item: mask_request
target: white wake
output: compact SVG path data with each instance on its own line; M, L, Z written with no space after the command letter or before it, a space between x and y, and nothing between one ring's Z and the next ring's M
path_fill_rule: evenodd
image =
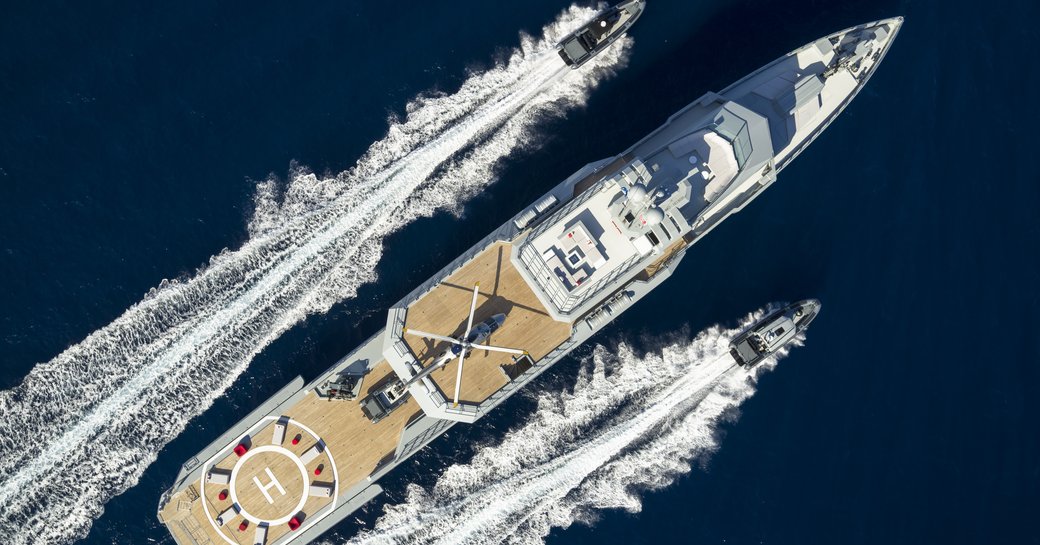
M710 454L717 446L716 424L754 393L755 378L736 365L728 352L731 338L765 313L764 309L748 317L738 329L709 328L694 339L670 343L659 352L639 357L624 343L614 352L597 345L572 392L546 392L539 395L537 411L528 422L509 432L500 444L481 449L470 463L450 466L430 491L410 484L405 503L389 506L372 530L366 530L350 541L354 544L453 543L542 543L552 527L567 527L575 522L593 523L599 510L615 507L637 513L641 508L640 491L663 487L691 469L691 462ZM777 358L785 356L787 349L756 367L756 373L774 368Z
M408 105L405 121L392 121L386 137L372 146L351 170L325 179L296 168L286 184L272 179L259 185L249 239L239 250L221 252L189 280L165 281L113 322L50 361L36 365L20 386L0 393L0 536L9 544L68 542L84 535L108 499L134 485L160 449L227 389L258 352L310 313L324 312L337 302L355 295L359 285L373 280L384 236L439 209L453 209L494 180L496 164L514 150L529 147L538 121L583 104L592 88L622 64L632 41L623 39L578 71L567 69L552 50L556 40L595 14L592 8L571 7L543 30L542 38L521 37L521 45L506 62L484 72L471 74L457 93L421 96Z

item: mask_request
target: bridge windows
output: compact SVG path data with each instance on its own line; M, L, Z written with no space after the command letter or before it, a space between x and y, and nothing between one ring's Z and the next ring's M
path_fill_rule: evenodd
M738 169L742 169L753 151L747 123L744 119L727 110L723 109L715 118L713 123L708 127L731 143L733 147L733 152L738 165Z

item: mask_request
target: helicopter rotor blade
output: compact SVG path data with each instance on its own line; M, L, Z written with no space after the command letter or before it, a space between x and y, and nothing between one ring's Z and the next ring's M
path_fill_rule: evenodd
M463 344L457 339L431 333L419 330L405 328L403 333L416 336L449 342L453 344Z
M459 399L461 384L465 354L466 350L464 348L460 353L455 386L453 400L453 404L457 407L459 403Z
M467 325L464 334L464 339L468 337L471 331L473 324L473 320L478 297L479 283L476 283L473 289L473 294L471 304L471 308L468 317Z
M480 349L490 351L507 353L519 355L526 355L530 354L525 350L522 350L509 348L499 347L488 345L472 344L469 348L476 349Z

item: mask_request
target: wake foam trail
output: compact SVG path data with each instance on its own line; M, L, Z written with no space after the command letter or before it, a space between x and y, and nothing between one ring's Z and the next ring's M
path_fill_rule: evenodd
M285 184L272 179L259 184L249 240L238 250L221 252L190 279L164 282L113 322L50 361L36 365L20 386L0 393L0 536L6 544L64 543L83 536L107 500L135 484L158 451L228 388L258 352L310 313L326 311L333 304L355 295L359 285L373 280L384 236L443 207L457 212L459 203L493 182L497 163L515 150L529 146L539 121L583 104L592 88L623 64L632 40L623 39L578 71L567 69L553 52L553 43L596 13L592 8L571 7L543 30L542 38L521 37L521 45L508 60L489 70L470 74L457 93L420 96L408 105L405 121L392 120L386 138L372 145L353 168L334 177L320 177L295 166Z
M597 345L572 392L541 392L537 410L527 423L509 432L499 445L482 448L469 463L450 466L430 491L410 484L405 503L388 507L372 530L362 531L350 544L459 543L542 543L552 527L566 528L575 522L593 523L599 510L618 507L635 513L641 509L640 491L664 487L691 468L691 462L717 449L716 425L753 393L756 374L772 368L787 349L756 367L755 377L735 364L728 351L732 337L765 314L766 309L749 316L737 329L709 328L691 341L680 341L667 345L658 353L638 357L624 343L614 352Z

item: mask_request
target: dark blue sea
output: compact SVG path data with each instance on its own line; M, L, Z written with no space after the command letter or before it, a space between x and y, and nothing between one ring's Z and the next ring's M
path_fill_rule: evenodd
M907 18L897 41L869 84L840 118L781 175L777 185L690 250L675 276L600 333L595 341L652 350L655 340L735 320L771 302L817 297L824 305L805 342L768 374L736 418L721 426L719 450L664 490L642 492L642 512L608 510L595 524L552 530L547 543L908 543L1040 543L1036 522L1040 501L1040 258L1040 187L1034 158L1038 110L1036 2L999 2L854 0L712 1L652 0L635 28L629 64L592 91L585 106L541 123L537 148L518 150L501 162L497 181L464 204L461 216L445 212L413 221L386 239L376 282L288 330L261 352L225 394L157 454L136 485L110 499L81 543L173 543L155 517L155 506L185 460L298 374L310 380L384 325L385 309L540 194L589 161L615 155L706 91L717 90L802 43L848 26L899 14ZM417 94L456 91L471 72L487 69L517 44L520 30L535 35L569 4L560 1L458 2L213 3L96 2L7 4L0 24L0 390L16 389L31 370L114 321L165 279L188 279L214 255L245 244L258 180L287 178L294 165L331 174L349 169ZM335 529L337 540L374 524L385 504L401 501L410 480L430 485L447 465L473 456L472 443L493 443L534 409L531 397L518 397L472 429L456 429L386 480L387 495ZM564 362L534 388L556 388L578 364Z

